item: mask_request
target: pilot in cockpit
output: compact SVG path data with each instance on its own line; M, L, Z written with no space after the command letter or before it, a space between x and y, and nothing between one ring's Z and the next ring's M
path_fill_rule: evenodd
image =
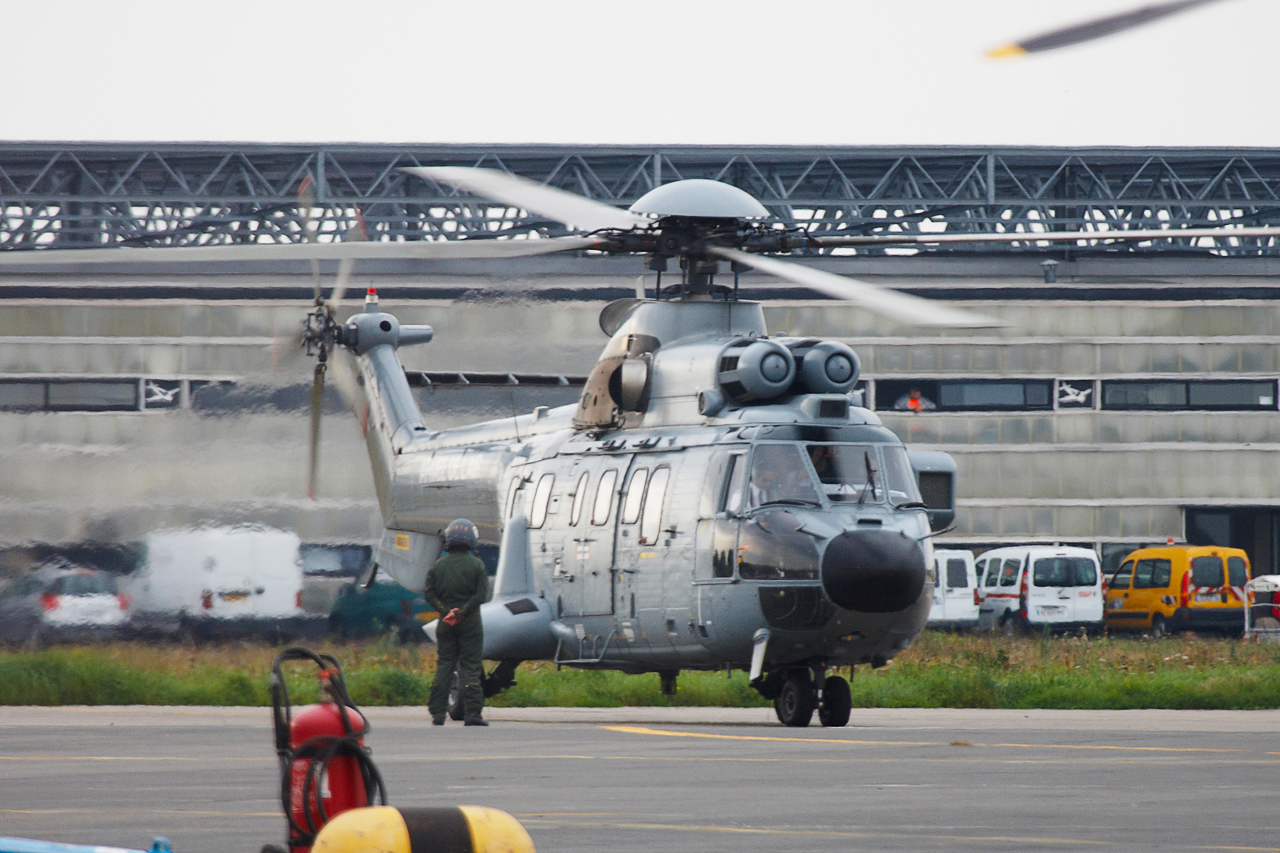
M758 506L773 503L792 503L817 505L819 500L812 482L805 469L798 449L791 445L763 445L757 448L753 456L748 492L751 505Z
M821 483L825 495L832 501L858 501L866 488L866 478L864 470L857 464L861 459L853 459L853 448L828 445L810 445L808 448L811 461Z

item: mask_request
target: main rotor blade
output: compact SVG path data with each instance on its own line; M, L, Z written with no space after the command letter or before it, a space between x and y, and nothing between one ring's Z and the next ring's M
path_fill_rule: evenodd
M470 193L528 211L583 230L644 228L653 223L649 218L568 192L496 170L464 167L407 167L403 170L423 178L463 189Z
M860 306L880 315L913 325L947 328L974 328L995 327L1004 325L1001 321L982 315L951 307L947 305L779 259L767 258L730 248L711 247L706 251L719 257L755 268L760 271L813 289Z
M1000 58L1050 50L1096 39L1148 23L1157 19L1213 2L1218 0L1172 0L1172 2L1158 3L1059 29L1017 42L1007 44L985 51L989 57Z
M314 500L317 494L320 431L323 408L325 363L318 363L315 368L310 400L310 419L309 462L307 486L307 495Z
M14 250L0 251L0 266L21 266L79 264L227 262L331 260L427 260L502 259L599 248L607 241L589 236L571 236L545 239L493 239L405 242L355 242L264 244L233 244L186 247L127 247L111 248Z
M823 248L886 245L927 245L1001 243L1145 241L1167 239L1280 237L1280 226L1258 226L1234 228L1177 228L1122 231L1058 231L1036 232L975 232L923 234L881 234L837 236L816 236L808 239L808 245Z

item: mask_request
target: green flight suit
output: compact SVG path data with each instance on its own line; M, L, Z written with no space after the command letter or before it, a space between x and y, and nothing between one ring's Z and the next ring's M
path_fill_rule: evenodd
M459 550L445 554L429 570L423 595L426 601L436 609L442 618L437 626L437 668L430 694L428 706L433 718L441 718L448 711L448 697L455 665L459 674L462 704L466 718L479 717L483 708L482 669L483 630L479 606L487 599L488 576L481 560L468 551ZM452 608L458 608L461 619L457 625L446 625L442 619Z

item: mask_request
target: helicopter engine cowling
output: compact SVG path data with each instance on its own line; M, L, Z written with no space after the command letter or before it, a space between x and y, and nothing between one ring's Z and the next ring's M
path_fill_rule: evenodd
M860 375L860 360L854 351L842 342L822 341L802 352L794 352L800 360L798 380L807 392L823 394L836 393L846 393L854 387Z
M721 354L717 377L719 386L727 398L738 403L775 398L787 392L795 379L796 371L795 358L789 349L776 341L766 340L736 341Z

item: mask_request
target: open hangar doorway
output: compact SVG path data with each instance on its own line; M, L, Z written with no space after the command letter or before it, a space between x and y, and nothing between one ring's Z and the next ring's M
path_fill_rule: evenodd
M1243 549L1249 556L1253 575L1280 574L1280 507L1262 506L1245 506L1241 507L1186 507L1184 518L1186 542L1195 545L1216 545Z

